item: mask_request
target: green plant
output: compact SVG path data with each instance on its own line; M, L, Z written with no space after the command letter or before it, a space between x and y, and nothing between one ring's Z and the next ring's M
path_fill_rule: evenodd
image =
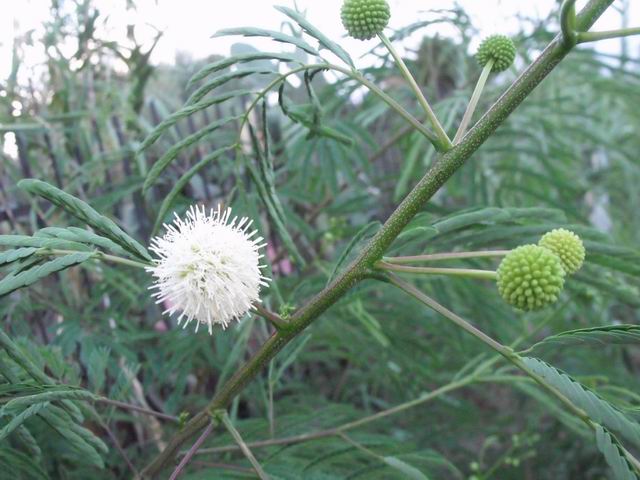
M620 258L636 258L634 252L609 244L591 230L574 224L595 264L566 284L569 291L547 318L538 317L513 340L519 314L497 302L480 312L499 315L501 329L490 335L463 318L497 296L493 282L490 291L481 280L500 280L500 269L415 266L439 261L470 262L474 268L503 255L506 263L524 251L542 256L553 290L543 303L555 300L566 271L573 274L582 261L580 252L569 256L545 235L540 246L517 247L528 236L538 237L564 221L557 210L493 208L465 210L440 205L441 210L424 211L424 204L446 185L452 199L465 195L489 195L490 186L480 181L486 191L473 193L453 175L491 137L495 149L508 152L513 139L495 129L527 98L535 98L534 89L579 41L601 38L588 29L612 2L593 0L576 16L572 2L564 2L561 19L562 32L466 133L493 64L488 60L453 141L448 135L460 109L451 107L450 122L429 104L412 70L382 31L376 31L415 98L416 109L405 108L368 73L358 71L347 52L323 34L296 10L279 8L307 37L251 28L231 30L223 33L266 36L292 45L315 58L309 63L293 55L249 51L205 65L192 79L200 83L183 107L153 128L136 151L140 160L181 120L188 120L210 107L231 105L220 117L174 142L137 183L151 200L161 191L163 200L154 219L156 232L189 181L230 154L233 160L219 170L235 180L227 197L269 231L269 240L281 249L271 260L290 258L298 269L315 260L307 245L331 246L336 237L349 240L332 265L318 261L324 277L308 273L310 281L275 281L268 301L282 313L254 304L254 312L267 321L259 326L263 344L242 350L249 341L250 328L243 327L233 344L218 332L213 340L220 349L221 359L190 337L180 339L189 346L175 351L170 339L158 352L154 363L163 363L165 354L194 360L184 351L203 350L205 371L214 363L218 372L213 400L200 399L197 413L179 420L180 429L140 476L157 476L190 437L203 432L174 470L173 477L185 471L217 424L225 426L234 444L243 454L259 477L268 475L251 449L323 439L339 439L340 445L405 477L424 478L410 458L400 457L380 439L347 435L351 430L475 384L508 383L539 400L576 434L591 437L618 478L636 478L639 465L629 445L638 446L638 423L616 402L586 385L531 354L555 342L593 341L603 337L627 340L638 336L632 325L573 330L549 336L520 353L516 349L565 308L571 308L595 293L586 289L595 267L637 276L637 268ZM273 437L276 407L290 413L307 408L313 413L313 405L276 403L273 394L284 374L304 353L308 338L302 333L331 306L347 318L356 318L370 335L355 343L368 349L364 359L354 352L349 363L365 365L392 341L369 310L378 307L424 316L396 293L408 294L447 320L453 328L440 324L444 338L463 330L497 355L489 357L480 349L474 359L463 349L454 353L460 364L452 371L422 373L428 381L442 386L379 412L323 429L278 439ZM338 198L344 211L356 212L367 198L349 197L360 181L347 165L325 166L317 193L300 186L317 186L306 168L288 171L276 163L277 154L310 158L314 150L327 152L319 161L324 164L334 156L348 162L358 147L352 140L369 141L359 128L366 118L348 110L346 118L356 117L355 125L335 122L326 114L341 108L330 101L340 89L350 92L362 86L372 91L363 107L368 115L382 105L409 125L402 135L414 160L425 150L434 163L382 226L374 220L351 232L336 218L320 239L304 225L315 216L299 217L296 203L326 195L329 200L316 215ZM0 281L0 291L4 295L78 264L111 278L108 287L115 288L128 277L111 271L109 264L142 270L152 266L150 254L130 234L85 202L45 182L23 179L17 186L30 194L50 201L90 229L43 227L33 235L1 235L0 243L11 248L1 255L12 271ZM2 371L12 398L2 411L11 419L4 428L7 436L30 418L52 413L67 441L99 467L102 442L80 425L91 411L75 412L90 401L125 409L135 408L84 389L70 388L50 376L7 336L1 345L12 363ZM266 399L271 439L251 442L244 438L231 420L240 408L238 394L266 368L265 390L255 390ZM215 135L215 149L188 169L173 171L183 151ZM457 314L400 277L400 273L414 274L444 302L456 305ZM522 161L520 175L548 184L547 178L559 178L552 164L541 174ZM273 106L266 99L277 90L281 113L287 120L281 132L271 128ZM515 444L492 466L477 465L472 470L488 477L501 465L513 463ZM613 279L595 285L633 302L633 292ZM315 82L326 69L343 75L338 82L320 93ZM339 65L326 62L306 39L311 36L345 64ZM268 74L268 80L248 88L222 91L227 84ZM96 349L90 362L94 388L102 388L98 366L106 354ZM235 64L265 61L289 63L289 70L281 74L275 64L225 70ZM433 248L468 246L474 250L417 254L428 239ZM501 204L526 194L527 190L516 185L501 190ZM402 359L402 348L395 348L386 360L415 369L415 358ZM321 332L328 337L349 333L348 321ZM544 115L536 117L535 109L519 120L546 128ZM289 96L288 77L301 76L302 88ZM571 149L571 142L559 135L557 148ZM504 243L514 250L476 250ZM122 310L134 310L135 299L123 300ZM136 358L116 342L112 345L130 360ZM252 352L246 364L239 366L242 351ZM332 446L320 458L340 455ZM282 203L279 190L297 201ZM522 308L530 308L519 296L513 303ZM144 413L162 418L162 413L143 408ZM454 284L454 276L476 282ZM553 138L556 130L550 126L543 136ZM310 471L318 460L311 459L303 469ZM256 202L267 212L261 222ZM371 383L388 381L372 373ZM422 122L412 110L422 111L427 121ZM402 338L418 342L410 330ZM366 292L376 289L369 306ZM475 323L484 325L490 321L480 317ZM293 464L304 452L287 459ZM558 196L572 193L558 187ZM567 184L578 189L570 174ZM280 363L273 358L284 349ZM305 303L308 293L320 291ZM280 181L290 174L291 184ZM34 212L43 208L34 201Z

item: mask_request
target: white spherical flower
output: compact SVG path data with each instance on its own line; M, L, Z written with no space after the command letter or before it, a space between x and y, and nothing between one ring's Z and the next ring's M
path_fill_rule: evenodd
M158 290L153 294L158 303L163 303L167 309L162 313L172 314L179 312L178 323L186 327L192 320L196 320L196 332L201 324L206 324L211 334L214 323L226 328L230 321L241 318L259 298L260 289L269 280L261 274L260 260L263 256L258 250L264 246L262 237L255 237L257 230L249 230L252 223L249 219L234 217L230 220L231 208L212 210L207 214L204 207L191 206L184 220L175 215L174 224L165 224L166 232L164 236L152 239L150 248L158 257L154 266L146 268L156 279L150 288Z

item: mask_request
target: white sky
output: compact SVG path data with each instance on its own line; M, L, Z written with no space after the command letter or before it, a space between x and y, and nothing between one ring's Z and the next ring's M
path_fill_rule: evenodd
M250 43L263 50L280 50L281 44L256 38L244 39L240 37L210 38L213 33L222 28L252 26L278 30L285 17L274 9L273 5L294 6L293 0L234 0L230 2L219 0L137 0L137 12L125 11L126 0L95 0L95 4L108 19L102 35L115 40L124 38L127 24L136 23L139 39L151 39L154 30L144 25L152 25L165 32L151 59L155 63L172 63L177 52L186 52L197 58L214 53L227 54L232 43L239 41ZM512 33L518 30L517 16L544 17L554 6L555 0L459 0L459 4L467 11L479 33L479 38L494 33ZM1 13L0 20L0 81L6 78L10 70L12 42L15 34L34 29L41 32L41 24L49 18L50 0L0 0ZM343 0L297 0L298 7L306 10L311 21L331 38L339 40L355 59L371 48L375 41L363 42L343 37L344 31L339 19L339 10ZM451 8L456 2L449 0L389 0L392 12L390 27L400 27L424 18L427 10L437 8ZM620 28L620 15L611 8L596 26L599 30ZM43 47L39 43L25 52L27 64L35 65L44 59ZM634 25L640 25L640 1L631 0L630 19L639 19ZM620 41L610 40L597 45L602 49L617 50ZM436 29L444 34L449 33L444 25ZM578 8L587 0L577 0ZM615 4L621 5L624 0L616 0Z

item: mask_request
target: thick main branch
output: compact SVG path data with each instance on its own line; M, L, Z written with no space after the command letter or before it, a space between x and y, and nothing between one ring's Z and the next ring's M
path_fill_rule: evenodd
M422 209L424 205L442 186L491 135L568 53L573 48L562 41L562 36L558 35L547 47L535 62L529 66L454 148L441 155L438 160L402 202L351 265L330 284L290 317L288 328L275 333L260 349L215 395L206 410L193 417L174 437L163 452L144 470L143 476L154 477L168 462L172 461L183 443L207 425L210 413L227 406L231 401L262 369L282 348L339 299L353 286L364 279L370 267L379 260L394 240L414 216ZM577 17L576 26L579 31L587 31L611 4L614 0L590 0Z

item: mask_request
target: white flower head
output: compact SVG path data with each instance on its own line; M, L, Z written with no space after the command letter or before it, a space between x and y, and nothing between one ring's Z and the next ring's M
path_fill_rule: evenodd
M261 237L254 237L258 231L250 229L252 221L247 218L234 217L230 220L231 208L221 211L219 204L217 210L211 209L208 214L204 207L190 207L184 220L175 215L174 224L165 224L166 234L152 239L150 248L158 257L154 266L146 268L156 279L150 288L157 290L153 295L158 303L164 303L166 307L165 313L173 314L179 312L178 323L186 327L192 320L196 320L196 332L201 324L206 324L211 335L214 324L219 324L225 329L232 320L241 318L259 298L260 289L269 279L262 275L260 260L263 256L258 250L266 245Z

